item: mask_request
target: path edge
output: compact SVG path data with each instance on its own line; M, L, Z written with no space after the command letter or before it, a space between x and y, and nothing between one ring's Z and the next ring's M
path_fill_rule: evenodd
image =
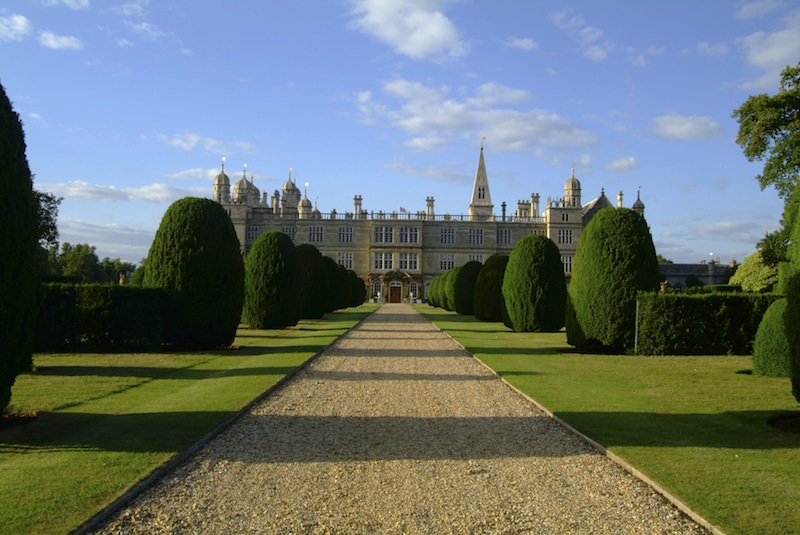
M512 390L528 401L571 433L588 444L606 457L629 473L649 486L699 525L708 531L712 535L728 535L719 527L714 525L696 512L687 504L675 496L655 481L650 478L623 459L598 442L590 438L556 415L552 411L530 396L512 384L467 349L449 333L430 322L482 366L490 372Z
M186 461L215 438L224 432L266 398L282 387L313 362L323 353L345 336L358 327L381 307L379 306L339 336L311 356L304 362L248 403L241 409L226 420L219 424L196 442L184 450L174 455L130 487L121 495L70 533L70 535L89 535L103 526L116 514L120 512L146 490Z

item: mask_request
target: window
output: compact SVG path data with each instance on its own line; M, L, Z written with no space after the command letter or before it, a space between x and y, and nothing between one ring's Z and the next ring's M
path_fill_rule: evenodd
M312 243L321 243L323 240L323 227L319 226L313 226L308 228L308 241Z
M393 227L375 227L375 243L389 243L393 242Z
M536 235L546 235L545 230L543 229L535 229L531 231L531 234Z
M565 213L567 212L563 213L562 214L562 222L568 222L569 220L569 213Z
M282 232L288 235L289 238L293 241L295 240L296 228L294 227L284 227L283 229L282 227Z
M399 237L400 243L418 243L418 232L419 232L417 227L400 227L400 235Z
M479 187L478 190L478 198L480 199L484 199L485 197L485 187Z
M444 254L440 256L440 270L445 271L455 268L454 254Z
M347 269L353 269L353 253L337 253L337 262L341 265Z
M497 231L497 245L510 245L512 240L512 236L511 229L505 228L498 228Z
M372 289L373 297L378 299L381 295L382 289L382 285L380 281L379 280L375 280L372 285Z
M353 240L353 227L338 227L338 239L339 243L351 243Z
M476 261L482 263L483 263L483 255L477 254L479 255L471 254L470 254L468 258L469 261Z
M445 245L450 244L455 244L455 228L440 228L440 243Z
M572 244L573 240L572 239L572 229L558 229L558 244Z
M392 269L392 253L374 253L374 270L388 270Z
M419 294L418 283L414 281L413 281L409 283L409 292L411 296L415 298L419 298Z
M570 274L572 270L572 265L573 257L571 256L562 256L561 259L565 274Z
M469 229L469 245L483 245L483 229Z
M251 226L247 228L247 233L246 240L249 242L253 242L258 238L261 233L261 228L257 226Z
M399 253L399 269L404 270L418 270L418 257L417 253Z

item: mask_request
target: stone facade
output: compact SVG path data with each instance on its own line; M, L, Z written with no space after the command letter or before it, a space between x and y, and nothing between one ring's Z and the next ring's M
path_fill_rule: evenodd
M394 302L410 298L426 299L428 285L435 276L471 260L484 261L496 253L509 254L519 239L530 233L545 235L558 244L567 277L571 275L572 261L583 227L600 206L611 205L604 193L583 207L581 203L581 187L573 172L565 184L563 197L551 199L540 210L538 194L532 194L529 199L518 201L514 215L506 215L506 203L502 202L500 215L494 214L482 146L467 215L436 214L434 197L426 198L426 211L368 211L363 208L361 195L355 195L352 211L321 213L299 189L290 175L280 191L276 190L271 197L259 191L244 169L241 179L232 186L223 166L213 184L213 199L222 204L231 218L244 255L261 233L277 229L289 235L295 244L310 243L346 268L354 270L366 283L368 296ZM638 198L634 208L643 213L644 206ZM617 205L621 207L622 195L620 191Z

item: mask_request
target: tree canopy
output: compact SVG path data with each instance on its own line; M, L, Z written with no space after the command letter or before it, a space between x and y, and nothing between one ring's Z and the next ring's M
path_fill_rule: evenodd
M765 161L763 172L756 177L763 189L773 185L784 200L789 197L800 174L800 61L795 67L787 66L781 73L780 89L775 95L761 94L750 96L744 104L733 112L732 117L738 121L739 128L736 140L749 161Z

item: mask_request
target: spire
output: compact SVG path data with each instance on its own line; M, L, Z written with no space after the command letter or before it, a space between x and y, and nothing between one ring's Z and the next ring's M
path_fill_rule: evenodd
M468 210L469 218L475 220L488 220L492 217L493 207L489 189L488 176L486 170L483 151L483 141L486 137L481 137L481 142L478 165L475 176L471 201Z

